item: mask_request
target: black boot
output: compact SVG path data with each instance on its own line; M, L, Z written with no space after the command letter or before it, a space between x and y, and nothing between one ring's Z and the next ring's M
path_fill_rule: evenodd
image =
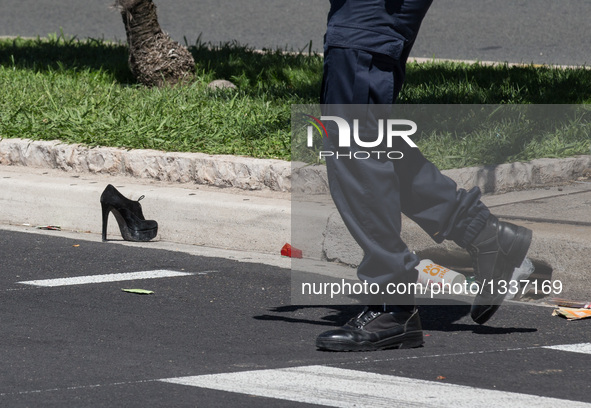
M102 240L107 242L107 225L109 212L112 212L118 223L123 240L134 241L148 241L152 239L157 235L158 225L156 221L150 220L145 220L139 201L145 196L141 196L136 202L125 197L113 186L109 184L102 193L100 199L102 210Z
M319 335L316 341L316 345L320 350L341 351L370 351L394 348L409 348L418 347L423 344L423 333L418 310L410 309L399 309L395 311L384 311L382 307L366 307L361 313L340 328L328 331Z
M527 254L532 238L532 231L526 228L509 223L499 221L496 217L491 215L484 228L472 243L467 248L471 255L473 260L476 278L481 286L481 291L476 296L471 309L471 317L476 323L483 324L497 311L504 299L510 287L510 282L514 269L520 266Z

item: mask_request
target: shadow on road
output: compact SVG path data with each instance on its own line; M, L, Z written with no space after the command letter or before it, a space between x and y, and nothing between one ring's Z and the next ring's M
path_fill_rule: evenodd
M468 331L478 334L503 334L536 332L537 328L517 327L498 327L456 322L470 314L470 304L462 305L423 305L419 307L423 329L425 331L441 331L445 332ZM360 306L356 305L337 306L315 305L307 306L295 305L272 308L268 311L274 314L265 314L252 317L257 320L270 321L277 321L306 324L320 326L337 327L343 325L353 316L360 311ZM303 317L311 313L300 313L311 310L324 311L323 316L319 319Z

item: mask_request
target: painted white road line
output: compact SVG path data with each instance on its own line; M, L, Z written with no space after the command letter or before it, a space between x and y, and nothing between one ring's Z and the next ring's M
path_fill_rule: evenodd
M82 276L66 278L47 279L43 280L22 281L17 283L45 287L53 287L75 285L110 282L134 280L163 278L193 275L196 273L183 272L168 270L155 270L151 271L145 271L125 273L106 274L100 275Z
M591 404L525 394L484 389L438 382L420 380L324 366L305 366L301 367L172 378L159 380L164 382L259 396L306 403L336 407L433 407L505 407L509 408L531 406L538 408L554 408L558 406L567 406L571 408L591 408Z
M572 352L588 354L591 354L591 343L581 343L577 344L558 345L552 346L543 346L543 348L550 349Z

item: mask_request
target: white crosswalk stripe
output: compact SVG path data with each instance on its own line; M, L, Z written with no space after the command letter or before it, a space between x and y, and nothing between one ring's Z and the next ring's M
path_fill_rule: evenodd
M174 277L194 275L196 273L183 272L168 270L154 270L150 271L145 271L124 273L106 274L74 277L26 281L16 282L20 284L47 287L53 287L75 285L89 284L133 280L150 279Z
M581 343L579 344L558 345L554 346L545 346L542 348L551 349L565 351L574 352L578 353L591 354L591 343Z
M163 382L259 396L334 407L417 407L505 407L509 408L531 406L538 408L555 408L559 406L567 406L573 408L591 408L591 404L519 393L485 389L439 382L421 380L325 366L306 366L299 367L218 374L162 379Z

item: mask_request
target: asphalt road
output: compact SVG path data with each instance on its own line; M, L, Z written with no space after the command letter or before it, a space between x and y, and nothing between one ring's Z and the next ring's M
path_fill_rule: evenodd
M195 256L186 253L61 237L59 232L45 234L27 233L12 230L0 230L0 283L2 335L0 341L0 407L149 407L164 406L251 407L266 406L283 407L331 405L336 406L408 406L411 401L427 400L436 406L492 406L560 406L576 406L572 401L585 401L591 407L591 386L587 378L591 361L588 321L571 322L552 316L549 307L505 303L488 326L477 326L468 317L469 306L420 306L426 341L422 348L365 353L333 353L316 351L313 341L318 333L345 322L357 309L352 306L290 306L289 270L261 264L249 264L226 259ZM191 274L183 276L49 287L20 283L35 280L104 275L165 269ZM138 295L121 291L122 287L155 291L150 295ZM579 344L577 352L544 348L550 346ZM333 391L311 389L333 385ZM249 381L262 381L249 389ZM344 377L357 376L349 384ZM287 385L273 387L283 380ZM538 400L535 396L554 398Z
M289 270L266 265L154 249L65 238L58 233L42 235L0 230L0 407L96 407L271 406L278 407L332 405L406 406L419 399L422 406L459 406L462 398L488 406L508 400L519 406L574 406L573 400L591 404L589 321L568 322L552 315L550 308L506 302L487 327L475 325L468 316L469 306L420 306L426 342L423 348L366 353L328 353L315 350L314 340L318 333L345 322L357 310L350 306L291 306ZM578 0L478 0L438 0L427 17L412 56L566 64L586 64L591 37L587 35L591 1ZM312 41L313 49L320 50L328 1L309 0L253 0L246 2L201 0L158 2L161 26L178 40L186 36L190 44L199 36L214 43L236 40L258 48L279 46L302 50ZM125 39L119 15L109 7L110 1L1 0L0 35L35 36L60 30L71 36ZM25 281L163 270L185 272L185 276L47 287L18 283ZM151 296L123 292L122 287L154 290ZM248 388L244 378L234 376L242 372L263 383ZM388 392L401 393L410 389L411 396L384 396ZM546 347L577 344L572 351ZM333 381L336 392L323 389ZM560 400L539 400L531 396L541 396ZM286 386L268 387L285 380ZM349 375L357 376L355 381L345 382ZM402 380L404 387L391 385Z
M591 0L436 0L432 6L424 22L412 55L417 57L560 64L586 64L590 62L591 38L588 34L590 26ZM204 42L218 43L235 40L258 48L272 48L279 47L296 50L307 49L311 40L313 49L321 50L329 2L325 0L251 0L244 2L229 0L186 0L156 1L161 27L179 41L186 37L189 44L193 44L200 34ZM61 31L82 38L90 37L125 40L125 34L119 14L110 5L114 2L107 0L1 0L0 35L40 36Z

